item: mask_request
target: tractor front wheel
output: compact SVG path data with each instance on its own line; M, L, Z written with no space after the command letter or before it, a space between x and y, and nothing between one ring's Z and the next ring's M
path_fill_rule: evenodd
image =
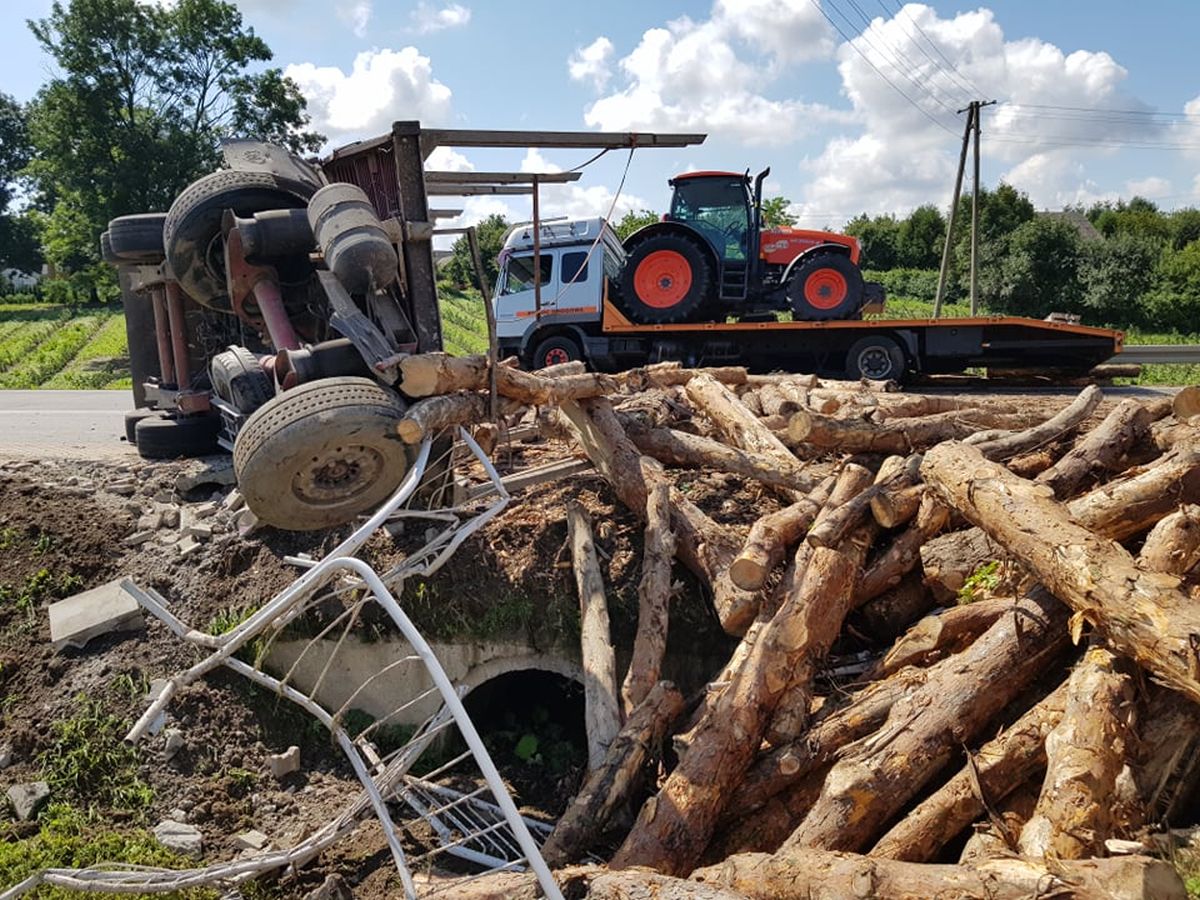
M620 276L620 295L623 309L633 322L640 324L659 324L694 320L698 311L708 298L712 281L710 265L702 249L693 241L680 235L667 233L651 236L636 245L630 253Z
M798 264L793 271L787 283L787 296L795 319L810 321L849 319L862 309L864 295L864 284L860 269L847 256L831 253L820 253Z

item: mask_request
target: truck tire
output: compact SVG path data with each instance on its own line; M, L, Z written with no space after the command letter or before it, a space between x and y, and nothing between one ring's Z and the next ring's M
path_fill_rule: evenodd
M695 242L679 234L667 233L650 236L637 244L630 253L619 277L621 306L632 321L638 324L658 324L691 321L709 297L712 280L711 267L701 247Z
M795 319L809 321L848 319L857 314L863 305L864 287L861 271L847 256L836 253L819 253L796 265L787 283L787 296Z
M116 255L112 249L109 232L107 230L101 234L100 241L100 254L102 261L111 265L118 265L125 261Z
M231 170L220 170L195 181L176 198L167 215L163 231L166 256L178 281L185 292L200 304L224 310L230 309L226 291L221 224L225 210L231 210L238 216L247 217L256 212L273 209L304 208L317 186L277 177L268 173Z
M532 369L539 369L551 366L583 359L583 354L577 342L567 336L557 335L546 339L540 342L532 353L530 360Z
M335 377L309 382L275 396L247 419L235 440L233 462L239 486L248 507L265 523L291 531L317 530L344 524L384 501L400 484L408 468L407 450L395 430L405 408L398 396L372 380L359 377Z
M847 352L846 363L846 374L852 381L864 378L872 380L889 380L902 381L907 369L906 358L899 344L888 336L869 336L856 341Z
M110 221L108 227L108 241L112 254L120 260L130 262L153 263L161 262L165 258L163 231L166 213L146 213L119 217Z
M221 417L213 413L182 416L152 416L135 423L135 440L139 456L150 459L164 459L210 455L219 452L218 437L221 427Z
M163 414L158 410L142 408L128 411L124 414L124 431L126 439L130 445L136 445L136 428L138 423L146 419L160 416Z
M274 383L256 356L244 347L230 346L224 351L214 356L210 364L210 377L213 391L222 399L229 403L244 415L250 414L269 401L275 394Z

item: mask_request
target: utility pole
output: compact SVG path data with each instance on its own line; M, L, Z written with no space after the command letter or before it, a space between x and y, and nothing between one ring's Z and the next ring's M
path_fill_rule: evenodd
M977 313L977 270L978 248L978 226L980 183L980 119L982 107L994 104L995 100L985 102L975 101L971 104L974 108L973 113L974 145L974 160L971 235L970 284L970 314L974 317Z
M958 210L967 152L974 130L973 187L971 235L971 263L970 292L971 314L976 314L977 306L976 292L977 287L978 207L980 183L980 111L982 107L994 104L994 101L971 101L965 109L956 110L959 114L967 112L958 167L939 274L939 278L934 307L934 318L940 317L948 274L951 243Z

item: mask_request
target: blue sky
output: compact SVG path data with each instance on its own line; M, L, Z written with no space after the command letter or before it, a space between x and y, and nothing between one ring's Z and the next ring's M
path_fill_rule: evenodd
M762 0L720 0L667 4L611 0L601 3L344 0L239 0L246 21L272 46L277 60L305 89L317 127L338 143L382 133L396 117L461 127L707 131L710 139L701 147L636 153L616 209L664 206L669 175L689 168L772 169L767 192L786 195L805 226L839 226L858 211L905 213L919 203L948 204L962 122L952 111L974 96L1004 101L984 112L983 182L1011 181L1043 208L1143 193L1168 208L1200 203L1200 68L1194 61L1200 4L1183 0L1147 3L1010 0L985 7L951 2L901 5L900 0ZM6 52L0 60L0 89L27 100L48 72L23 20L47 14L46 0L10 0L2 14ZM545 213L606 213L624 168L625 155L609 154L576 185L546 188ZM575 165L587 153L441 152L434 163L449 168L551 170ZM519 217L529 208L518 198L473 198L465 203L469 220L495 210Z

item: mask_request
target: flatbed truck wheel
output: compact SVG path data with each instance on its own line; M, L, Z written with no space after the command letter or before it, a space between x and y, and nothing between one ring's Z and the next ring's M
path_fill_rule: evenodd
M281 529L297 531L316 530L344 524L379 505L399 486L408 468L407 449L395 430L405 410L398 396L372 380L359 377L335 377L306 383L275 396L247 418L234 443L233 463L239 487L248 507L264 522Z
M898 343L888 336L867 336L851 345L846 358L846 375L853 380L864 378L875 380L893 380L900 381L906 373L907 366L904 354Z
M547 338L539 343L530 357L532 369L539 369L583 359L583 354L577 342L568 337L560 335Z

